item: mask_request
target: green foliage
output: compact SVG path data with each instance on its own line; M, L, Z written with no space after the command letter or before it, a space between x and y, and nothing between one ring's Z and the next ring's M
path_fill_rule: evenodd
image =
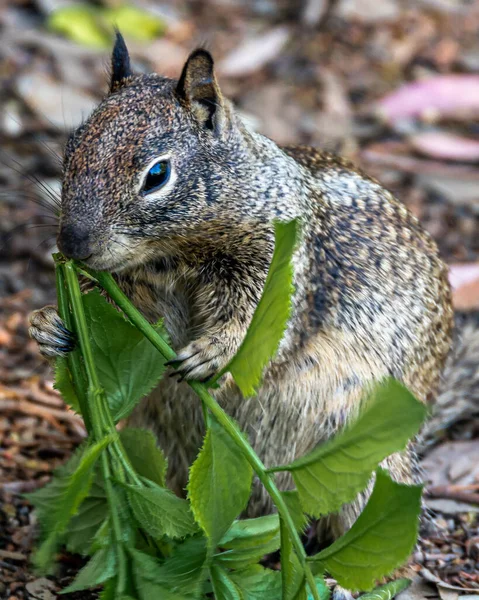
M384 470L378 469L376 473L376 480L372 494L364 510L349 531L327 548L314 557L314 562L327 571L345 588L359 590L370 590L377 579L389 574L406 560L417 538L421 505L422 486L410 486L394 482Z
M170 589L181 594L186 595L190 594L195 597L200 593L207 575L206 571L208 550L206 538L202 535L196 535L188 538L175 548L174 552L165 560L156 572L157 579Z
M315 577L316 587L321 600L329 600L331 596L331 593L327 585L325 580L321 577ZM312 600L312 597L311 593L308 593L308 600Z
M219 598L223 600L282 600L282 591L281 576L280 572L267 569L258 565L253 565L247 568L236 571L230 571L221 566L214 564L210 569L210 577L214 592L215 598Z
M279 549L280 545L280 532L279 519L278 515L269 515L253 519L235 521L217 545L224 550L224 551L217 556L217 560L226 567L234 569L243 569L260 561L262 557Z
M226 600L242 600L243 596L238 584L231 579L228 572L221 567L215 565L210 568L210 577L215 597L216 598L220 598Z
M66 539L66 547L71 552L83 555L88 555L96 535L101 531L105 523L108 523L108 506L104 488L99 483L98 475L94 480L87 496L81 504L77 513L71 520L67 528Z
M291 516L297 531L302 533L306 528L309 522L309 520L307 516L304 512L303 508L301 504L300 496L297 490L291 490L283 492L281 494Z
M55 363L55 371L54 388L60 392L66 404L72 407L77 413L81 414L81 411L77 396L73 386L72 376L68 368L67 359L64 357L58 357Z
M83 296L83 302L85 314L89 328L90 341L95 365L102 385L106 393L111 412L116 422L128 416L140 398L147 394L157 384L165 369L164 360L146 338L95 290Z
M267 471L234 422L227 416L202 383L189 383L202 400L207 431L202 447L190 471L187 501L165 487L167 463L151 432L126 428L117 434L115 421L129 414L139 399L157 383L165 368L164 361L175 357L159 327L151 326L120 292L110 275L92 273L130 320L126 319L96 291L82 297L74 264L57 256L57 279L62 315L80 340L75 360L58 360L56 368L56 385L75 410L82 408L89 438L45 488L30 496L42 527L42 543L34 558L41 570L51 569L59 544L91 558L65 593L103 584L100 600L207 600L213 594L217 600L329 600L329 591L322 576L328 571L344 587L367 590L406 559L416 540L421 487L396 484L383 470L377 470L374 489L367 506L349 532L308 561L299 535L307 525L306 515L322 515L335 511L366 487L379 463L390 453L403 449L424 418L425 408L400 385L389 380L377 389L356 422L335 438L293 463ZM263 295L241 349L229 367L244 394L250 394L260 384L263 369L276 351L288 319L292 276L291 259L296 237L296 224L277 225L275 251ZM253 469L275 503L279 513L253 519L237 520L249 501ZM290 471L298 489L280 493L274 482L273 471ZM400 581L379 588L364 599L389 600L405 585ZM281 549L281 572L266 569L258 563L265 555Z
M185 594L181 593L176 589L168 589L162 576L161 564L154 558L144 553L134 550L130 550L130 555L132 559L133 567L134 582L138 593L139 600L150 600L154 598L160 598L163 600L185 600L192 597Z
M318 517L336 511L344 504L353 500L358 493L366 487L373 471L384 458L393 453L404 449L408 441L418 430L426 415L427 409L422 403L418 402L410 392L396 381L389 379L375 388L361 416L341 434L317 448L305 456L284 467L273 469L291 471L300 496L301 503L307 513Z
M35 554L34 561L38 569L47 570L51 565L54 554L71 519L77 512L81 503L88 494L93 478L93 468L103 449L112 441L112 437L107 437L93 445L85 447L82 451L75 454L69 464L64 467L53 481L42 489L28 495L28 498L37 510L45 536L45 540Z
M152 481L160 486L164 487L165 483L167 466L167 461L162 451L157 445L155 438L151 432L141 429L125 428L120 433L120 439L132 466L138 475Z
M104 583L116 574L117 566L117 558L114 546L109 546L98 551L82 570L78 574L73 583L63 590L61 593L64 594L87 589Z
M182 538L197 531L197 526L195 522L188 502L176 496L172 491L150 483L150 487L146 488L139 485L126 485L128 498L134 515L141 527L153 537L160 539L164 536L172 538Z
M195 518L209 538L211 547L214 548L247 504L251 488L252 470L248 462L242 454L238 452L234 443L228 435L215 419L211 417L203 447L191 468L188 486L188 493Z
M286 224L282 223L275 223L275 249L261 298L256 309L244 340L236 354L225 370L231 373L245 398L254 394L261 381L264 368L271 358L275 355L284 333L291 310L291 301L293 273L293 269L291 260L296 242L298 226L296 220Z
M48 28L82 45L95 48L103 48L111 46L113 29L116 26L125 36L142 41L148 41L166 32L166 24L161 18L133 4L122 4L109 7L97 7L88 3L76 3L61 7L53 11L48 18Z
M281 572L283 596L284 600L307 600L306 580L304 570L297 556L294 551L291 538L283 520L280 517L281 545Z
M231 580L237 585L242 594L242 598L246 600L280 600L282 596L281 574L277 571L268 570L258 565L254 565L242 570L233 572L230 575Z

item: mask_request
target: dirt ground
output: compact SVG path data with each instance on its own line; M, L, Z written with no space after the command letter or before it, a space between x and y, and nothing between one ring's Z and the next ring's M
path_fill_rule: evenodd
M257 129L281 143L313 144L348 156L399 196L433 235L445 260L450 264L456 307L469 313L468 322L479 324L479 3L465 0L270 0L160 1L146 0L140 4L162 20L164 32L148 42L128 40L135 68L177 77L186 55L199 44L208 47L216 58L222 88ZM62 554L59 577L39 579L28 566L36 529L35 517L22 494L44 484L86 434L80 419L66 408L52 386L52 374L27 336L27 315L31 310L56 301L52 259L60 189L61 151L71 128L77 126L106 91L108 49L82 44L51 30L51 15L66 5L64 0L17 0L0 4L0 557L0 599L51 598L81 565L79 557ZM412 588L401 596L413 600L421 598L479 598L479 389L471 389L449 410L447 421L437 420L423 458L430 518L413 558L417 577ZM105 1L95 3L98 9L118 4ZM477 374L477 363L468 366Z

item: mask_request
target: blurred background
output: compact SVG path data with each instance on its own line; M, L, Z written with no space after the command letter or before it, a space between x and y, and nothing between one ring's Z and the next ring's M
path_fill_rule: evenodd
M214 53L221 87L255 128L280 143L310 144L348 156L400 197L433 235L451 269L455 307L474 312L479 306L479 1L465 0L212 0L68 2L64 0L2 0L0 8L0 598L53 598L56 589L81 565L77 557L62 556L62 573L58 579L36 578L27 565L35 527L28 503L19 495L46 482L53 468L62 463L85 434L80 420L65 408L52 386L52 375L27 337L28 311L56 301L52 257L60 188L62 149L69 132L85 118L106 92L113 24L126 36L135 70L177 77L189 52L200 44ZM418 575L417 596L453 600L462 594L479 594L479 427L473 412L460 426L442 432L442 442L428 453L424 464L433 494L428 500L441 535L425 535L415 558Z

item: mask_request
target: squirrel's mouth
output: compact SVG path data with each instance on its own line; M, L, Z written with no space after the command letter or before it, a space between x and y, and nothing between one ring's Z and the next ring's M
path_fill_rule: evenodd
M141 264L142 260L133 253L114 253L109 251L96 254L97 253L92 254L88 259L81 261L87 266L92 269L99 271L105 271L113 273L118 273Z
M91 254L93 255L82 261L85 265L95 270L100 271L105 271L117 273L123 270L127 267L128 261L122 260L118 261Z

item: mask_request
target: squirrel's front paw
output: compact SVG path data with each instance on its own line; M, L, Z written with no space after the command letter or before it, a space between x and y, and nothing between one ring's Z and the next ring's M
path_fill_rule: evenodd
M51 306L47 306L43 308L35 311L30 316L30 323L29 334L31 338L38 342L40 353L47 358L64 356L69 352L74 349L75 345L73 334L66 328L55 307Z
M180 379L206 381L221 370L229 361L231 357L225 344L221 342L217 336L210 338L201 338L191 343L179 352L177 358L167 363L173 365L177 368L172 375L180 375Z

